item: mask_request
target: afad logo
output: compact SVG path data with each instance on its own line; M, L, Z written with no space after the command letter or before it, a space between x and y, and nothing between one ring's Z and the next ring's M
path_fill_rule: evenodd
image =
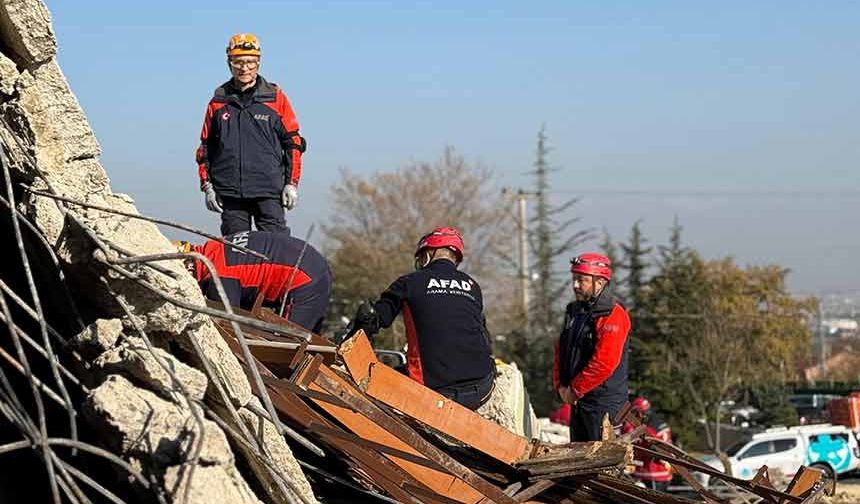
M230 117L230 115L229 111L225 111L221 116L222 121L228 121Z
M461 282L455 279L454 280L442 279L431 278L427 286L427 289L436 288L454 288L465 291L471 291L472 287L472 282L465 280Z

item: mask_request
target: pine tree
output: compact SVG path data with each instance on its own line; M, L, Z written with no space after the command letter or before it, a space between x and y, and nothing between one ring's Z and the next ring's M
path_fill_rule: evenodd
M622 280L623 294L628 303L629 309L634 316L643 303L647 281L646 276L649 264L648 257L654 247L646 247L647 241L642 234L640 226L641 221L636 221L632 227L628 243L621 243L622 257L622 266L627 272L626 277Z
M601 243L598 246L600 250L610 261L613 268L617 268L621 266L618 257L618 250L616 245L613 241L606 227L602 227Z
M561 218L578 202L578 198L572 198L560 204L552 204L550 197L551 193L549 175L557 169L551 168L548 159L549 149L545 126L538 131L534 176L535 212L530 221L532 230L528 235L534 259L533 270L537 277L532 285L529 312L529 333L526 339L528 344L521 347L524 375L534 407L539 414L546 414L552 406L551 375L554 342L558 335L562 317L563 301L570 298L565 293L568 288L569 280L566 268L558 268L563 259L571 255L574 248L590 237L590 231L572 229L581 220L577 217Z
M530 311L531 318L538 327L554 327L558 325L563 304L558 301L563 298L569 282L567 271L558 268L561 259L570 255L575 247L590 237L591 233L587 230L578 230L571 232L571 227L581 220L577 217L571 217L564 220L558 219L578 202L579 198L574 197L556 205L550 201L550 189L549 174L558 170L550 167L547 157L551 149L547 146L546 128L542 126L538 133L534 175L536 202L534 215L530 221L533 229L530 233L530 240L535 259L533 270L538 275L532 287L533 301Z

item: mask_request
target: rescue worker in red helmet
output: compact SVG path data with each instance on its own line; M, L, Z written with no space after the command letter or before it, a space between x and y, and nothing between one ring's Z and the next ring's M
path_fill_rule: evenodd
M665 491L672 479L671 467L667 462L654 458L640 450L634 449L634 457L637 462L633 475L649 488L660 491ZM650 401L642 396L638 396L631 403L632 407L641 414L642 421L646 426L646 435L668 443L671 443L671 430L667 423L663 421L651 407ZM626 421L622 428L623 433L631 432L635 428L633 424ZM648 447L648 440L641 439L636 442L636 446Z
M299 125L289 100L281 88L260 76L261 45L257 37L249 33L239 33L230 38L226 49L227 63L232 78L217 88L206 109L196 156L201 190L204 194L206 208L221 215L221 235L252 230L252 222L260 231L280 231L286 229L284 210L292 210L298 203L298 185L301 174L302 156L306 149L306 142L299 134Z
M611 421L628 399L628 338L631 322L625 309L612 295L610 287L612 273L610 260L602 254L585 253L571 259L571 273L575 300L567 306L563 325L559 339L556 343L553 370L553 386L562 401L571 405L570 429L571 441L592 441L601 439L603 417L608 414Z
M392 283L374 304L366 303L360 306L354 318L354 330L363 329L371 338L380 329L391 325L399 313L403 315L407 336L407 372L411 378L468 408L475 410L488 399L493 388L495 376L495 367L483 313L483 301L480 287L475 280L457 269L466 251L459 231L452 227L439 227L420 238L415 253L415 271L402 276Z

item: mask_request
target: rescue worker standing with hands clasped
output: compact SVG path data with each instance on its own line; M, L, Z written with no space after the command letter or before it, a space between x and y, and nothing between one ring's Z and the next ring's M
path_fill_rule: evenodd
M371 338L381 327L389 327L402 311L407 335L407 370L410 377L467 408L475 410L489 398L494 386L495 368L484 318L482 293L478 283L468 275L458 270L465 248L459 232L453 227L439 227L420 239L415 254L415 272L400 277L383 293L377 303L361 305L354 319L354 330L363 329Z
M298 199L298 185L301 173L301 157L306 148L306 142L299 134L299 125L289 101L279 86L266 80L259 74L261 47L257 38L249 32L232 36L227 45L227 62L232 78L217 88L207 107L200 138L201 142L196 154L201 191L205 193L205 202L208 209L221 214L221 234L225 235L251 230L252 220L259 231L278 231L286 228L284 209L291 210L296 206Z
M628 399L628 334L632 324L624 307L613 298L610 287L612 273L609 259L601 254L584 253L571 260L571 270L575 300L567 306L564 323L559 340L556 345L553 373L554 388L564 402L572 405L570 424L571 441L592 441L601 439L603 416L608 414L611 421Z

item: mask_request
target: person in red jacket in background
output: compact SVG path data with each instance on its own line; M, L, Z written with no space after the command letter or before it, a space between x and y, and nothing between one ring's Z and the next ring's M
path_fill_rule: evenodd
M601 439L603 418L607 414L613 420L628 399L628 335L631 325L627 311L613 297L609 287L612 274L610 259L598 253L584 253L571 260L572 283L575 300L567 306L561 334L556 344L553 371L553 387L563 402L571 405L570 441L595 441Z
M634 450L634 457L637 463L633 476L641 481L649 488L661 491L666 490L672 478L672 473L670 465L662 460L656 459L638 450ZM650 401L644 397L640 396L633 400L632 405L642 416L643 422L647 429L646 435L668 443L671 442L671 429L651 408ZM634 430L634 425L626 421L622 428L622 433L627 433ZM640 439L636 444L648 447L648 441Z

